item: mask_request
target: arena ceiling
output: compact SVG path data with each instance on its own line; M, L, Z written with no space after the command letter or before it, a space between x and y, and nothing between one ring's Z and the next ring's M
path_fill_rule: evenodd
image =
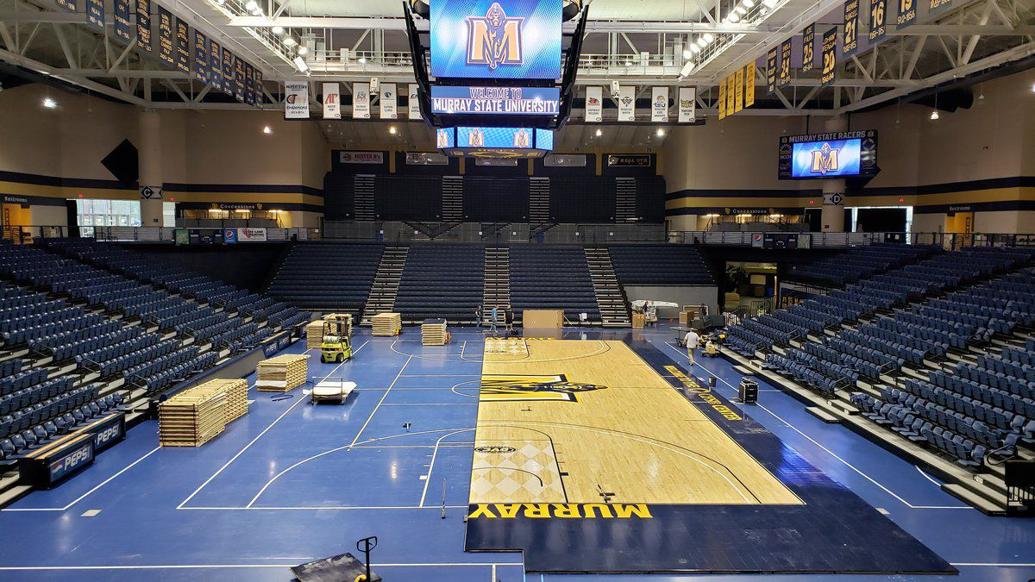
M759 58L788 38L799 37L806 24L817 23L817 33L843 22L843 0L595 0L589 3L588 31L579 65L577 85L605 85L614 80L639 87L641 97L655 85L698 87L698 115L706 119L716 113L717 84L740 66ZM934 15L923 13L915 25L900 30L890 25L887 39L839 63L835 82L822 87L817 73L796 73L789 83L766 98L764 76L755 79L761 102L737 115L836 115L945 90L979 76L1030 66L1035 56L1035 0L953 0L947 9ZM282 109L284 80L304 79L294 62L299 46L305 46L310 83L332 80L348 82L378 79L403 83L414 80L400 2L389 0L256 0L261 16L249 14L247 0L170 0L159 4L255 65L263 73L264 109ZM174 109L249 109L181 73L164 67L153 54L110 39L111 10L105 32L87 23L85 14L62 12L53 0L0 0L0 61L16 66L22 77L66 84L135 105ZM642 145L660 141L655 126L644 125L618 130L627 144ZM413 144L430 143L430 133L414 124L400 123L399 136ZM385 125L341 121L341 126L362 128L349 133L375 139ZM561 143L584 145L596 136L573 127L561 134ZM702 50L688 48L706 36L714 39ZM729 14L753 5L734 23ZM571 123L578 126L581 115L579 100ZM301 44L287 48L283 40L289 36ZM313 107L319 116L320 106L312 90Z

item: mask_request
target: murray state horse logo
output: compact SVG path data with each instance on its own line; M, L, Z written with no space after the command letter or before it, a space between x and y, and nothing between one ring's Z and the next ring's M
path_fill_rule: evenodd
M467 17L468 33L467 64L485 65L494 71L501 65L521 65L523 60L521 29L524 18L518 17L508 17L498 2L494 2L487 11L484 17Z
M549 375L507 375L483 374L481 382L480 401L548 401L577 402L576 394L582 392L590 392L607 388L605 386L590 384L584 384L569 382L563 374Z
M838 154L838 150L833 149L828 143L824 143L820 149L812 152L812 173L825 174L829 172L835 172L839 170Z

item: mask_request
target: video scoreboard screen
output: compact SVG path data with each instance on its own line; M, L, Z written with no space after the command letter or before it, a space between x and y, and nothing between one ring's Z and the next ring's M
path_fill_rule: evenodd
M780 137L778 172L780 179L813 179L875 176L878 170L876 163L877 132L873 130Z
M485 127L457 127L453 128L438 129L436 133L436 143L438 148L449 155L469 155L479 157L511 158L516 157L541 157L553 149L553 130L529 128Z
M457 86L431 86L432 113L452 115L461 114L510 115L536 115L553 116L559 114L560 89L555 87L534 88L524 87L479 87Z
M438 78L481 79L523 79L556 80L561 76L562 0L436 0L430 3L430 47L431 75Z

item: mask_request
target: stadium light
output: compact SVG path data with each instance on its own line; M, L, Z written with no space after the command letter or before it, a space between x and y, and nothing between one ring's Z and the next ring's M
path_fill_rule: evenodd
M595 136L597 137L601 137L602 135L602 130L599 128L597 128L595 132Z
M930 116L931 121L932 120L937 120L940 118L939 114L937 110L933 110Z
M257 2L254 0L250 0L245 4L245 8L248 12L252 12L255 10L259 7Z
M267 125L268 126L264 126L262 132L266 135L270 135L273 133L271 127Z
M715 39L714 35L710 33L705 33L702 38L705 40L705 44L711 44Z
M285 46L290 47L297 45L297 41L291 36L286 36L282 41Z
M285 30L282 26L277 25L272 27L271 30L272 33L279 36L284 34Z
M56 101L49 97L45 97L42 101L42 107L49 109L56 109L57 105Z
M660 138L665 136L665 130L662 128L658 128L656 131L656 136Z
M395 135L397 134L397 130L395 126L390 126L389 128L389 132L391 135Z
M696 44L691 44L690 46L689 44L691 51L695 54L697 54L701 52L701 47L700 47Z
M304 45L300 45L297 50L297 54L301 56L305 56L309 51L308 47Z
M685 49L682 51L682 55L684 59L691 59L694 53L689 49ZM696 45L692 45L690 46L694 46Z

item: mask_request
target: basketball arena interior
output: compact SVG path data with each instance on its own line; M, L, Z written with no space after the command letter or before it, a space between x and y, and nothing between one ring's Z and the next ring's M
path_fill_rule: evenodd
M0 0L0 581L416 581L423 582L1032 581L1035 574L1035 0Z

